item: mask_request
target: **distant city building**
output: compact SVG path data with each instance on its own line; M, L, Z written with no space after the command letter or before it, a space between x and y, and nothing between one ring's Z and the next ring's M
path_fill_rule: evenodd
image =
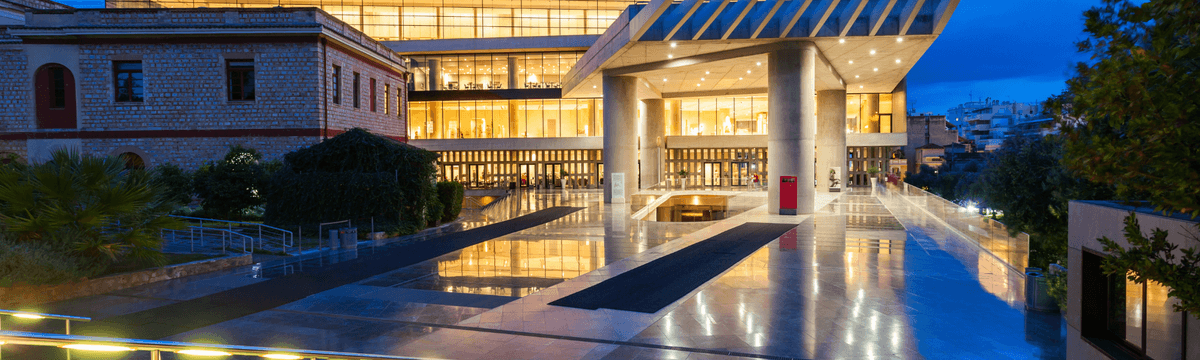
M908 171L917 172L922 164L933 166L940 165L943 154L939 152L936 165L926 162L920 154L920 149L926 149L926 145L933 145L940 150L959 141L958 133L955 126L947 121L947 117L943 115L933 115L929 113L908 116L908 144L905 148L905 157L908 161Z
M1048 122L1052 119L1043 115L1040 104L1015 103L1007 101L992 100L988 99L984 101L974 101L961 104L947 111L947 120L958 127L959 136L974 144L977 150L984 151L991 151L999 149L1005 137L1022 134L1043 133L1040 125Z

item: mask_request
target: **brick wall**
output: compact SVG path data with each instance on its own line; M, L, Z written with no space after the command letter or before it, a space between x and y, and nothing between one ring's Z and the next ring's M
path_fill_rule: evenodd
M123 152L132 147L140 150L148 167L159 165L166 162L174 163L186 169L194 170L208 161L216 161L222 159L230 146L237 145L258 150L265 159L276 159L291 151L320 142L320 137L296 136L292 137L207 137L185 138L133 138L87 139L82 141L81 150L86 153L92 153L106 155L115 155L114 152Z
M329 130L344 130L355 127L360 127L380 135L396 138L405 136L407 109L406 103L407 99L406 84L396 71L391 70L349 54L337 46L327 46L327 64L325 68L327 85L329 113ZM334 104L332 100L334 89L332 82L333 66L341 66L341 89L340 104ZM354 75L357 71L360 77L359 90L359 107L354 107ZM377 107L375 112L371 112L371 79L376 79L375 99ZM388 100L384 100L384 85L389 85ZM402 101L397 101L397 91L400 91ZM384 108L385 103L389 108L385 113Z
M29 122L27 112L31 108L32 96L32 79L26 79L28 63L26 55L18 48L0 48L0 128L0 132L20 131L31 129L33 125Z

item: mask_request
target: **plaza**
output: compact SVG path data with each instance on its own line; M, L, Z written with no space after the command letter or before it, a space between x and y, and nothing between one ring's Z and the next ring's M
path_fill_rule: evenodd
M881 188L873 195L869 190L819 196L817 213L797 216L770 215L762 204L721 221L675 223L631 220L629 207L604 204L599 190L523 191L463 220L464 230L562 206L583 208L548 222L331 289L306 295L302 299L209 325L173 327L162 337L129 326L129 335L173 341L295 348L452 359L638 359L642 358L707 359L746 358L776 359L1063 358L1065 353L1063 320L1059 315L1024 311L1023 273L940 219ZM652 313L556 306L547 304L748 222L789 224L793 229L667 306ZM95 324L120 324L140 314L189 301L200 301L247 286L285 280L299 272L319 273L333 262L372 258L386 249L362 248L353 253L331 253L232 269L47 305L38 310L92 317ZM204 323L217 312L164 315L156 323ZM732 196L761 199L765 192L745 192Z

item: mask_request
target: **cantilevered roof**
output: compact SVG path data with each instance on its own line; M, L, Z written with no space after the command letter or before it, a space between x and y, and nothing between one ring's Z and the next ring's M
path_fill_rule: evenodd
M565 97L599 97L602 73L640 77L665 97L711 94L764 93L766 88L767 53L778 47L778 42L809 41L817 45L822 54L818 67L828 71L818 71L817 89L845 89L851 93L891 92L941 32L959 0L685 0L681 2L654 0L647 4L632 5L623 12L566 76L563 91Z

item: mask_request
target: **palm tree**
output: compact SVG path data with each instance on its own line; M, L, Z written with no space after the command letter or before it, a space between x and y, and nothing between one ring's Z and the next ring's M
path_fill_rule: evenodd
M126 170L123 161L116 157L100 157L80 154L76 151L59 150L52 154L51 159L41 164L11 164L0 167L0 229L7 233L9 239L19 242L36 242L84 259L88 268L102 269L113 262L125 259L158 265L166 263L161 251L160 231L165 228L182 228L180 222L166 215L179 204L170 203L164 190L152 182L149 174L141 170Z

